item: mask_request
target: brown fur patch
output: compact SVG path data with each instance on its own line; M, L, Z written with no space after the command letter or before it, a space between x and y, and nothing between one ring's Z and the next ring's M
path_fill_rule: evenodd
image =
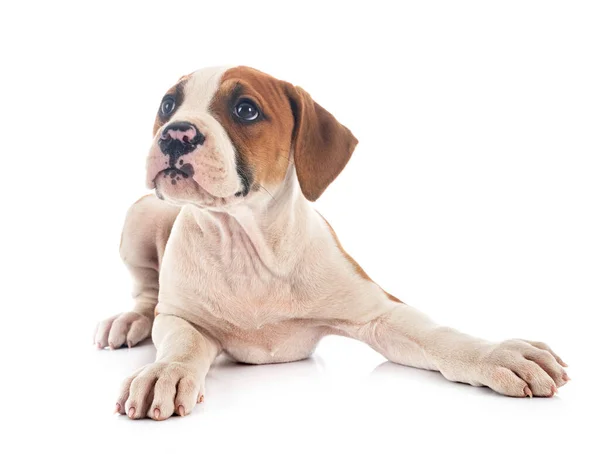
M223 75L220 88L215 95L210 107L211 112L223 126L238 153L238 159L241 166L245 166L249 172L249 184L275 185L281 182L285 176L289 164L292 134L294 127L294 119L283 83L273 77L254 69L241 66L227 70ZM261 112L262 118L254 122L244 123L235 117L233 113L234 106L242 99L248 99L255 103Z
M364 279L374 282L367 274L363 269L345 250L342 246L340 241L338 237L333 229L326 219L321 215L321 216L327 225L340 251L344 256L352 265L357 273ZM392 301L404 304L401 300L382 289L382 290L387 296Z

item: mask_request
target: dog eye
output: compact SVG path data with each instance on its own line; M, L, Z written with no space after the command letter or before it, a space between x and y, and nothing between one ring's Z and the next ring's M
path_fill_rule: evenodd
M248 100L241 100L235 105L234 110L234 114L240 119L246 122L251 122L256 120L260 117L260 112L254 103Z
M174 111L175 107L175 101L173 97L168 96L164 98L161 104L160 111L161 115L163 116L167 116L171 114Z

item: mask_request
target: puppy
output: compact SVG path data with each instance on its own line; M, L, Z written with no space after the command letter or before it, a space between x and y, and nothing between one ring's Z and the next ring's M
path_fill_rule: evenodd
M330 225L310 206L345 167L357 143L356 137L302 89L248 67L207 68L181 78L163 97L154 126L154 140L147 159L147 185L156 192L137 201L128 211L119 251L135 282L133 310L100 322L94 339L98 348L133 346L151 335L157 350L157 359L125 380L115 410L134 419L147 417L162 421L174 414L184 416L203 400L205 377L214 359L222 353L240 362L258 364L294 361L309 357L322 337L333 334L361 339L392 362L441 372L448 380L489 387L511 397L551 396L569 380L562 360L544 343L514 339L495 344L437 325L423 314L381 289L343 249Z

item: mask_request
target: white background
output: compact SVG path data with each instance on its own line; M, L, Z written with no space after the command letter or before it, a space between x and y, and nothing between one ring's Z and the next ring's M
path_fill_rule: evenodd
M600 300L600 9L596 1L319 2L238 3L199 0L192 2L3 2L0 10L2 162L2 308L1 423L3 452L263 452L591 452L598 448L598 366L597 307ZM133 370L154 358L151 343L132 350L98 351L91 345L95 322L131 307L129 277L117 254L125 209L144 192L144 167L154 116L163 93L183 74L217 64L247 64L302 86L355 133L361 141L347 169L316 204L335 229L347 250L382 287L441 322L494 341L518 336L548 342L570 365L571 382L553 399L510 399L484 389L446 382L439 374L392 365L363 345L343 338L325 338L313 359L288 365L250 367L221 363L208 374L206 401L189 416L163 422L133 421L112 414L119 382Z

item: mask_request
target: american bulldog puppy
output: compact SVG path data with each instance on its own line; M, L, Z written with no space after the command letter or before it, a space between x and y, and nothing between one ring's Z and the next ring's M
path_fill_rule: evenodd
M99 323L94 340L99 348L132 347L151 335L157 350L156 361L138 370L125 380L115 410L134 419L147 417L162 421L174 414L185 416L204 398L206 373L219 353L241 362L256 364L296 361L310 356L323 336L338 335L359 339L395 363L442 372L448 380L489 387L500 393L514 397L551 396L569 380L562 361L545 343L514 339L495 344L434 323L425 315L381 289L344 250L330 225L311 205L344 168L358 142L354 136L303 89L248 67L206 68L183 77L163 97L154 126L154 138L147 160L147 185L156 192L137 201L128 211L119 251L135 282L134 309Z

